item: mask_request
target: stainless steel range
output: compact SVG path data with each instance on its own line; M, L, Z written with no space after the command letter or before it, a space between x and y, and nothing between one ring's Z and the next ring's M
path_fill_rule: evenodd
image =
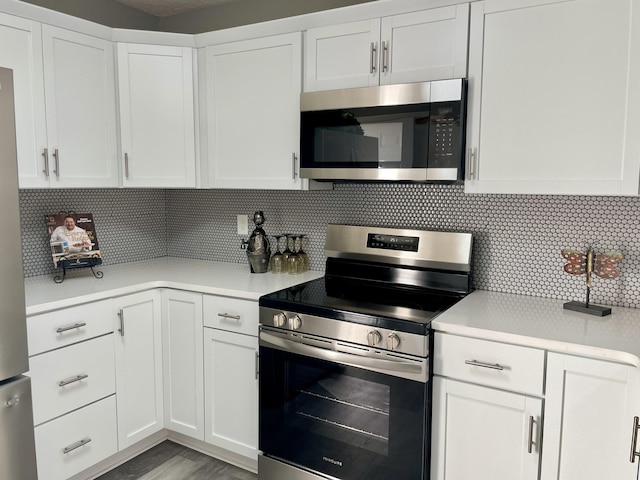
M260 297L260 394L258 475L260 480L316 480L320 479L367 480L425 480L429 479L431 395L430 321L470 292L472 234L340 225L329 225L325 243L326 269L324 278Z

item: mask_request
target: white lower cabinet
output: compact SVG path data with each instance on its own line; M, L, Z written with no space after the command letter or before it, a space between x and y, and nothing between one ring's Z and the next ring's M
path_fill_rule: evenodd
M152 290L117 299L119 324L115 333L115 341L118 441L121 450L164 428L163 399L163 373L162 350L161 307L160 291Z
M634 424L634 416L640 415L640 374L636 367L592 359L553 353L549 353L547 363L547 379L543 454L541 480L600 480L604 479L635 480L638 475L638 460L631 462L632 443L637 434Z
M58 418L35 428L35 438L39 478L43 480L64 480L88 468L111 455L116 453L118 449L116 413L116 397L112 395L104 399L86 406L67 415Z
M434 395L432 450L432 480L537 480L539 469L542 408L542 399L466 383L436 376L433 381Z
M257 461L258 419L258 375L257 371L258 337L209 328L204 328L205 346L204 350L205 362L205 442Z
M165 428L204 441L204 397L203 350L202 294L172 290L163 290L162 295L163 367L164 387L164 418Z
M542 398L544 373L544 351L479 339L436 333L434 341L434 364L431 480L538 480L541 449L543 408Z

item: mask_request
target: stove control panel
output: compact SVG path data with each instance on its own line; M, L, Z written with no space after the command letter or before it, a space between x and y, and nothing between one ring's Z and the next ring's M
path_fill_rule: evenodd
M428 343L428 335L421 335L380 328L374 328L370 325L358 324L346 321L286 311L264 307L260 307L260 323L265 326L278 328L295 336L309 334L339 341L349 342L371 348L374 352L384 350L423 357L428 357L429 350Z
M396 250L414 252L418 252L419 241L419 237L369 233L367 237L367 247L372 248L388 250Z

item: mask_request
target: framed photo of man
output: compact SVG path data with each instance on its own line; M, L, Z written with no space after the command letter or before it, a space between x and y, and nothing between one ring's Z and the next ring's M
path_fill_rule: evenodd
M101 253L98 242L92 213L59 213L45 216L52 258L55 268L69 268L100 265L102 261Z

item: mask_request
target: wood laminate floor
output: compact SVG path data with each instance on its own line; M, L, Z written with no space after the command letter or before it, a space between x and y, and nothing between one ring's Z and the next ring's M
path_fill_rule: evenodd
M257 480L257 475L167 440L99 477L98 480L245 480Z

